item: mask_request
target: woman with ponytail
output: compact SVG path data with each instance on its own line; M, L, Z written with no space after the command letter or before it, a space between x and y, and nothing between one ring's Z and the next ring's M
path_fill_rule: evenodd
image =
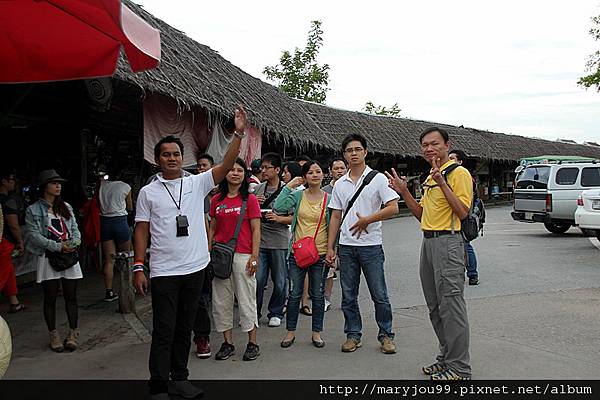
M37 270L37 282L42 284L44 295L44 318L49 331L51 349L56 352L61 352L65 349L72 351L78 347L77 341L79 334L78 324L77 281L83 277L82 273L76 254L81 238L72 207L60 197L63 180L54 170L45 170L40 173L38 183L41 198L26 209L26 225L27 239L26 250L38 257ZM62 285L64 301L70 329L66 339L62 343L56 327L56 301L60 284ZM50 259L59 258L69 260L68 265L59 268L56 263L51 263Z

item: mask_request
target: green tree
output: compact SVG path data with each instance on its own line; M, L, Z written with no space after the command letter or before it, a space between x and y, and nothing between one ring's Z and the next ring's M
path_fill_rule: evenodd
M376 106L370 101L368 101L362 110L372 114L379 115L385 115L397 117L400 116L401 110L396 103L390 107L380 106Z
M293 54L287 50L283 51L278 65L265 67L263 71L268 80L275 82L278 87L284 92L295 98L320 103L324 103L326 99L326 95L329 78L328 72L330 68L328 64L319 65L316 60L319 50L323 44L321 24L321 21L312 21L305 49L295 48Z
M595 86L598 91L600 91L600 51L595 51L589 58L586 64L586 70L592 74L579 78L578 84L586 88L590 87ZM592 21L594 25L589 32L592 37L596 40L600 40L600 16L592 17Z

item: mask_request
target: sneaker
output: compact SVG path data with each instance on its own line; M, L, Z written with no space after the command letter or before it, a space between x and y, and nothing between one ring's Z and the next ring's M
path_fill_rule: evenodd
M469 279L469 285L473 285L471 286L477 285L479 284L479 280L478 277L472 277L470 278Z
M215 357L216 360L225 360L227 359L235 353L235 348L233 344L230 344L226 342L224 342L221 346L220 350L217 353Z
M449 368L442 371L431 375L431 380L442 381L460 381L471 380L471 378L469 377L462 376L453 371L453 370Z
M49 345L52 351L57 352L59 353L64 351L64 347L60 339L60 337L57 330L54 330L49 332L49 336L50 340Z
M325 300L325 306L324 311L326 312L330 310L331 308L331 302L329 300Z
M104 300L106 302L111 302L118 299L119 297L119 295L111 290L107 290L106 293Z
M354 351L362 346L361 340L359 339L352 338L348 338L341 348L342 352L354 352Z
M387 354L392 354L396 353L396 347L392 339L387 336L384 336L381 345L380 350L381 348L382 353Z
M251 342L248 342L246 350L243 356L243 360L245 361L249 361L257 359L257 358L260 354L259 346L258 345Z
M446 370L447 368L446 366L438 362L435 363L429 366L426 366L422 367L422 373L430 376Z
M211 356L211 352L209 340L209 337L200 337L196 342L196 356L201 359L208 358Z
M269 320L268 326L271 327L279 327L281 324L281 318L277 317L271 317Z

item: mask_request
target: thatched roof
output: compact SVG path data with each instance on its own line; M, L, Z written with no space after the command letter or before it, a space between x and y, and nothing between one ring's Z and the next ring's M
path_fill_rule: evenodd
M344 135L350 133L359 133L366 136L372 150L385 154L395 154L409 156L420 156L419 139L420 133L430 127L435 126L448 130L454 148L463 149L469 156L491 159L512 161L541 154L552 155L575 155L600 158L600 147L558 142L514 135L510 135L425 121L394 117L380 116L359 112L336 109L313 103L303 102L304 109L319 128L333 137L335 143L340 143Z
M231 116L237 105L242 102L247 109L251 123L266 132L277 135L286 142L293 141L300 145L314 144L319 143L325 146L334 144L323 140L319 131L310 118L306 118L301 105L273 86L254 78L226 60L215 51L204 45L194 41L183 33L148 13L142 7L127 0L123 2L133 11L161 32L162 55L160 66L153 70L136 74L132 73L126 63L121 62L115 75L119 79L138 86L145 91L161 93L177 100L184 110L197 105L220 116Z
M287 143L291 143L302 148L308 146L323 147L338 150L342 137L349 133L361 133L367 137L372 150L379 153L403 156L420 156L418 141L419 133L431 126L438 126L448 130L455 145L472 156L481 158L513 161L523 157L541 155L577 155L600 158L600 147L568 144L459 127L424 121L372 115L360 112L347 111L307 102L298 101L281 92L277 88L249 75L222 57L209 47L194 41L183 33L148 13L141 7L128 0L123 1L129 8L161 32L162 58L160 66L154 70L136 74L132 73L126 63L120 62L115 77L138 87L144 91L160 93L175 98L184 110L199 106L221 117L230 116L239 102L246 105L251 123L267 133L267 138L275 136Z

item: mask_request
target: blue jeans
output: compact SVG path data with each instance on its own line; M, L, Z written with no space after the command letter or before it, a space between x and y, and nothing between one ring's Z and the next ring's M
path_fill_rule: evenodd
M287 331L295 331L296 329L299 312L304 286L305 277L308 272L309 279L309 292L312 303L312 332L320 332L323 330L324 308L324 287L329 268L324 266L324 256L320 257L318 262L303 270L297 266L293 253L289 255L289 266L290 286L286 324Z
M283 311L287 294L288 286L288 271L286 259L287 249L265 249L261 248L259 256L259 267L256 274L257 286L257 296L256 294L258 319L261 318L264 290L270 272L274 286L268 307L269 312L267 318L277 317L283 319Z
M470 242L465 242L465 247L467 254L468 257L466 269L467 271L467 277L470 278L476 278L478 277L477 266L477 260L473 247Z
M339 245L340 277L342 292L342 308L345 320L344 331L348 338L360 339L362 335L362 322L358 302L361 269L365 277L372 300L375 306L375 313L376 321L379 327L378 340L382 342L384 335L393 340L394 336L392 329L392 311L387 292L384 270L384 263L385 257L382 245L368 246L353 246Z

